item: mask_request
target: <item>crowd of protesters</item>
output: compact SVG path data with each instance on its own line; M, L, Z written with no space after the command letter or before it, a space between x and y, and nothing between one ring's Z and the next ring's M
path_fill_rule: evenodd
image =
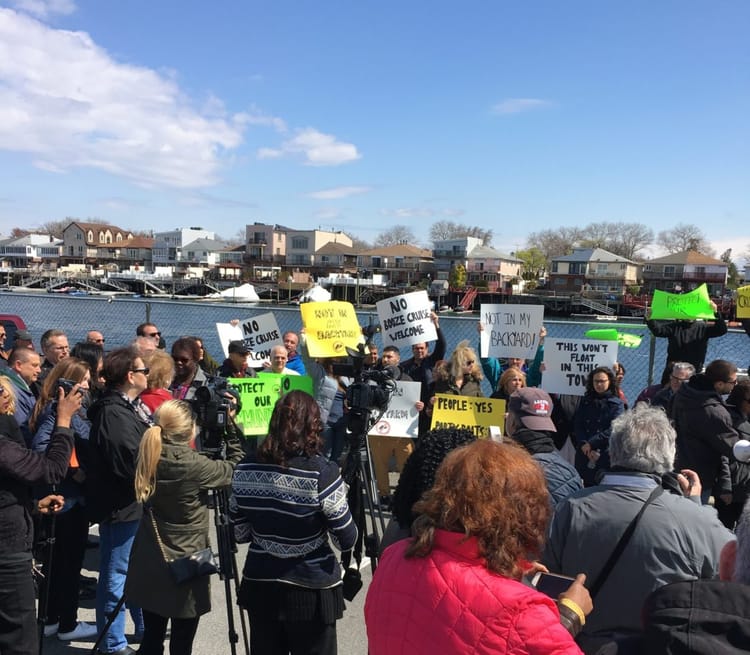
M379 503L393 515L380 544L382 559L368 592L365 613L370 653L568 653L645 652L665 633L655 609L673 611L688 584L703 583L691 597L721 615L712 629L686 617L684 629L703 631L707 652L721 652L734 634L750 635L750 617L709 593L716 585L739 603L745 600L750 539L739 531L750 524L750 465L735 456L734 444L750 435L750 381L738 379L736 362L715 359L704 367L707 341L727 332L720 316L713 322L647 321L654 335L670 340L661 384L645 389L630 406L619 387L626 370L619 364L589 371L584 396L549 395L542 387L545 329L533 360L484 358L466 341L449 346L434 313L437 342L411 345L412 357L403 361L397 348L368 345L364 366L387 370L393 379L420 383L417 440L373 436L369 444ZM333 359L310 358L304 333L287 332L261 369L250 367L246 343L232 340L222 364L207 354L200 337L182 336L168 346L156 324L143 323L129 346L105 351L105 334L93 328L71 351L65 331L51 328L40 337L38 352L29 332L22 329L0 363L0 526L0 653L36 653L39 637L73 641L98 638L98 652L119 655L162 652L169 622L171 655L190 654L200 616L210 610L208 577L180 584L170 579L167 561L208 547L208 489L233 486L236 529L250 544L239 587L239 604L248 611L253 652L336 654L336 623L344 610L339 561L328 540L344 552L354 547L358 531L349 509L340 467L347 450L347 388L352 380L336 372ZM215 374L238 379L268 373L311 376L313 395L295 391L280 397L261 447L243 452L238 426L228 426L225 460L213 461L194 448L197 427L190 403ZM505 401L502 443L459 429L430 429L437 394L479 397L485 376L491 384L491 398ZM98 524L99 554L95 625L79 621L77 601L90 524ZM44 556L56 562L39 590L39 607L35 609L30 560L54 521L56 535ZM534 588L536 578L546 573L569 577L567 587L550 598ZM450 588L450 601L438 603Z

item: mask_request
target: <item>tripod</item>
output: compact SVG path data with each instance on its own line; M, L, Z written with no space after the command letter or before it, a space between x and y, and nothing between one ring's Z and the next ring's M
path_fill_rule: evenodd
M374 478L371 459L368 454L366 463L361 452L367 449L366 434L374 423L369 411L352 410L349 415L349 427L351 434L349 441L349 449L342 472L342 477L349 487L347 500L358 530L357 540L354 549L354 556L359 566L363 545L365 553L371 560L373 573L377 566L381 537L385 530L385 523L378 495L373 489ZM371 517L373 531L368 535L365 508ZM349 563L351 554L346 553L341 557L346 568Z
M56 517L54 513L48 517L48 529L44 543L46 551L45 554L46 557L42 567L42 574L43 578L39 586L39 591L37 621L39 636L39 655L43 654L44 635L45 623L46 625L49 601L49 597L55 542Z

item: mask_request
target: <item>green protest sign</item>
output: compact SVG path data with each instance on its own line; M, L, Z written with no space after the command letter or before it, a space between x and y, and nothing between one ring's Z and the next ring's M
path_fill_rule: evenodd
M715 318L715 313L708 294L707 286L703 284L689 293L677 294L656 290L653 295L650 318L654 320L687 320L706 319L710 320Z
M589 329L584 335L585 337L598 340L606 340L617 341L623 347L635 348L639 346L642 340L642 336L629 333L620 332L615 328L600 329Z
M268 431L268 426L273 409L280 396L293 390L298 389L312 395L312 380L309 376L285 375L270 373L261 373L255 378L230 378L229 383L239 392L242 408L236 418L244 436L266 435Z

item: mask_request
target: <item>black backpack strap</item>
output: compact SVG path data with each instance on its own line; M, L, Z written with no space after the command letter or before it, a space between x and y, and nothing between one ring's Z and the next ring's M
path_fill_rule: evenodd
M592 599L596 596L612 571L633 535L638 524L647 507L661 495L665 490L658 484L654 489L637 514L628 526L593 584L588 590Z

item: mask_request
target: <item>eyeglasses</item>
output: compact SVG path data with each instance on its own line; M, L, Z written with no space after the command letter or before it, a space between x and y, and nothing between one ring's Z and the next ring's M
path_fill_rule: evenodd
M131 372L136 373L143 373L144 375L148 375L150 371L150 367L141 367L143 368L139 368L131 369Z
M464 365L467 366L472 366L476 363L475 362L474 360L467 360Z
M736 378L732 380L725 381L725 384L730 384L728 385L736 386L738 383L738 379Z
M671 375L670 378L681 383L683 383L689 380L689 377L683 378L678 377L674 375Z
M144 336L149 337L159 337L161 336L161 332L158 331L153 333L148 333L144 334Z
M603 378L599 379L593 379L593 384L604 384L609 382L609 378Z

